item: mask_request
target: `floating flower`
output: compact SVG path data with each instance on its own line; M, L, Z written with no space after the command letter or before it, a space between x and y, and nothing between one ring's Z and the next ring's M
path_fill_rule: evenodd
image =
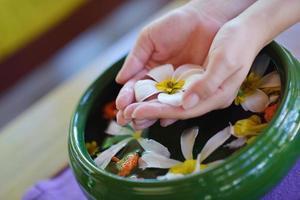
M237 137L237 139L225 145L225 146L229 148L234 149L241 147L247 143L248 144L252 142L256 137L256 136L260 134L267 125L267 123L262 123L261 118L257 115L252 115L252 116L246 119L239 120L234 124L232 134L233 136Z
M111 120L115 119L117 112L115 101L111 101L111 102L106 103L103 108L103 118L108 119L106 120Z
M114 162L116 162L117 167L119 171L118 174L120 176L126 176L130 175L131 172L136 168L137 168L138 164L139 157L140 157L138 152L132 152L134 153L129 153L122 158L121 160L116 157L113 157L112 160Z
M279 93L281 84L280 77L278 73L274 71L264 76L263 75L269 65L270 59L267 55L262 55L257 57L257 58L253 64L250 74L246 78L241 86L235 99L235 104L242 106L244 110L248 111L257 112L263 112L266 107L278 97L278 95L274 95L274 93Z
M197 65L189 64L179 67L174 71L172 64L167 64L158 67L152 68L147 75L154 80L149 79L141 80L137 81L134 88L135 92L135 97L138 102L143 101L154 95L158 94L157 98L159 102L167 104L174 106L178 106L182 105L182 100L183 94L186 88L196 80L205 71Z
M136 131L131 128L132 127L125 126L125 127L118 125L115 121L111 121L108 127L105 132L110 135L115 136L128 136L117 143L111 146L107 149L100 153L95 160L94 160L97 166L102 169L105 169L115 155L131 141L136 140L141 146L145 151L151 151L164 156L169 157L170 153L167 148L162 145L154 140L150 139L143 138L142 135L142 131Z
M233 131L234 129L233 135L237 137L238 137L257 136L267 125L267 123L262 123L261 118L257 115L252 115L252 116L246 119L239 120L235 123L234 127Z
M219 132L209 139L199 154L198 153L197 159L193 159L193 149L196 138L198 134L198 128L194 127L183 132L181 136L181 150L184 157L185 161L181 162L162 155L160 155L154 152L149 151L145 151L139 161L139 167L143 169L148 168L157 168L170 169L166 175L158 177L158 179L170 179L180 177L184 175L199 172L205 169L210 166L213 166L219 163L221 161L217 161L207 164L202 164L202 160L203 161L228 139L231 135L230 127L228 127Z
M91 141L93 142L89 142L85 143L86 148L89 154L89 155L93 156L97 154L99 152L99 148L96 141Z

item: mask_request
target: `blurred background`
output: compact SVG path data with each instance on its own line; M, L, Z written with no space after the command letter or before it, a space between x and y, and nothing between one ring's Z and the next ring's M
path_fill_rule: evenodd
M142 23L166 4L169 0L73 0L62 0L58 1L48 0L0 0L0 115L0 129L6 124L52 89L75 74L94 60L109 47L125 34Z

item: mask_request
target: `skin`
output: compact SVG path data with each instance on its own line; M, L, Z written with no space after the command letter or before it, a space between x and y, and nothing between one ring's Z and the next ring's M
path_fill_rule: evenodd
M173 11L144 28L140 34L136 43L126 60L116 79L118 83L124 84L117 98L116 103L118 109L117 120L122 125L132 121L135 128L142 129L151 126L156 120L161 119L161 125L166 126L180 119L186 119L202 115L210 111L227 107L232 103L241 84L249 71L252 63L258 52L276 36L283 31L300 20L300 0L272 0L247 0L243 1L237 0L230 0L225 2L220 0L195 0L178 9ZM135 103L133 87L136 81L144 77L149 69L164 63L171 63L176 67L188 63L196 64L206 69L204 76L189 87L185 93L182 107L174 107L154 101Z

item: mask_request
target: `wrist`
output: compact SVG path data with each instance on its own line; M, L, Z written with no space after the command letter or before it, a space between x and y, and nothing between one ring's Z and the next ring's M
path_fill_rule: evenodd
M226 23L228 21L236 17L237 16L250 6L256 2L256 0L225 0L227 1L221 0L192 0L186 5L188 6L196 12L198 12L202 17L205 16L222 24L222 25Z

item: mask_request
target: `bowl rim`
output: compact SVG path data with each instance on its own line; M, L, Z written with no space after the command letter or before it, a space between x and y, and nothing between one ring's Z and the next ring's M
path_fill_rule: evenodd
M267 46L265 48L269 55L273 54L272 60L274 61L279 71L283 87L283 97L280 105L272 120L262 134L258 136L258 139L227 158L223 162L200 173L186 175L181 178L168 180L146 179L141 180L137 179L131 179L110 173L97 167L83 146L84 146L85 125L83 128L83 121L87 119L87 116L81 116L83 109L86 115L89 108L85 107L87 103L92 104L89 100L90 96L92 95L97 84L96 80L85 92L81 98L72 117L69 132L69 156L72 156L70 150L74 153L73 158L77 160L83 168L96 177L106 177L110 181L117 181L122 183L143 185L148 186L150 185L155 186L176 183L183 183L188 180L194 179L194 180L205 177L208 174L213 174L215 175L221 172L225 169L229 170L236 165L238 160L244 160L244 165L253 153L258 153L257 148L265 146L264 141L269 140L272 133L273 127L280 127L287 114L285 110L287 106L288 102L291 98L290 90L288 88L295 86L290 84L296 84L296 86L300 88L300 84L288 82L291 80L295 81L295 73L293 76L291 68L296 65L294 59L291 54L282 47L273 41ZM113 68L121 64L124 60L121 60L107 69L104 73L100 74L97 80L101 77L105 76ZM282 137L283 132L280 131L281 135L277 135L278 139ZM296 74L300 74L299 68Z

